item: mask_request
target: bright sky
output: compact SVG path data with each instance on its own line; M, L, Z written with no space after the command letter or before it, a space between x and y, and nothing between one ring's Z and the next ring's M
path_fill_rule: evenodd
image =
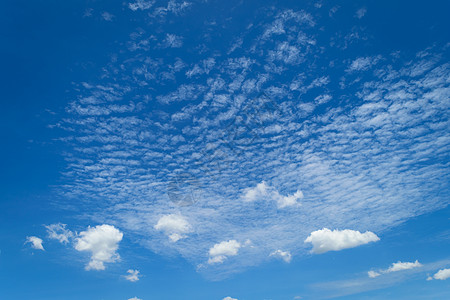
M341 299L450 299L450 171L450 40L450 1L178 1L130 0L42 1L6 0L0 4L2 90L0 168L0 299L166 300Z

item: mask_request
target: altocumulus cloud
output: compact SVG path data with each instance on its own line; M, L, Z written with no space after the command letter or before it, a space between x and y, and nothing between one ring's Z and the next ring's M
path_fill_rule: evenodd
M330 251L337 251L349 248L353 248L362 245L372 242L375 242L380 240L378 236L372 232L368 231L362 233L358 231L346 229L344 230L335 230L331 231L328 227L320 230L315 231L310 234L305 241L305 243L312 243L313 247L311 251L312 253L319 254L324 253Z
M290 252L288 251L277 250L273 252L269 255L271 256L280 258L286 262L286 263L290 263L292 256Z
M86 251L91 252L91 261L85 266L86 270L104 270L105 266L104 263L114 262L121 258L117 252L119 242L123 239L123 234L118 229L111 225L102 224L95 227L90 227L85 231L81 232L76 240L75 249L79 251Z
M26 243L30 243L32 248L39 250L45 250L42 244L43 242L43 240L42 239L35 236L30 236L26 238Z
M302 191L298 190L293 194L285 196L281 195L276 189L270 186L264 181L261 182L254 187L245 189L242 197L245 201L249 202L261 200L271 200L276 202L278 208L283 208L287 207L300 205L299 201L304 197Z
M234 256L238 254L238 251L241 246L241 244L235 240L231 240L227 241L224 241L220 243L214 245L209 251L209 257L210 255L208 262L209 264L220 263L227 259L228 256Z

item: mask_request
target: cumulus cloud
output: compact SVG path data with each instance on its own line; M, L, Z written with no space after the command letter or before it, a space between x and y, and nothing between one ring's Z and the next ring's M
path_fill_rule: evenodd
M165 215L160 218L154 228L159 231L163 231L167 235L168 235L171 241L175 242L187 236L185 234L191 232L191 226L188 222L183 216L175 214L171 214L169 215Z
M239 300L237 298L233 298L228 296L224 298L222 299L224 300Z
M139 273L141 273L137 270L131 270L131 269L126 272L129 274L124 276L126 280L133 282L134 282L138 281L140 276Z
M127 299L129 300L142 300L142 299L135 297L131 298Z
M300 205L299 200L303 199L304 196L301 190L297 190L294 194L285 196L281 195L276 189L270 186L264 181L260 182L262 183L258 183L255 187L245 189L242 197L244 200L249 202L261 200L271 200L276 202L278 208L284 208L286 207Z
M289 251L287 251L277 250L273 252L269 255L272 256L277 257L283 259L286 263L290 263L292 257Z
M384 270L374 271L372 270L367 273L370 278L374 278L379 276L382 274L407 270L414 268L420 267L423 265L417 261L419 260L414 261L416 262L402 262L400 261L396 263L393 263L389 268Z
M445 280L449 278L450 278L450 269L441 269L431 277L428 277L427 280L433 280L431 279L440 280Z
M323 229L312 232L311 233L304 242L307 243L312 243L313 247L311 251L312 253L319 254L324 253L330 251L337 251L349 248L355 247L380 240L379 237L372 232L368 231L362 233L358 231L346 229L347 230L335 230L331 231L328 227Z
M45 226L47 230L48 236L51 239L55 239L59 241L61 243L66 244L70 241L68 240L74 236L74 235L70 230L66 229L66 224L56 223L58 224L53 224L46 226Z
M39 250L45 250L42 244L43 242L43 240L42 239L35 236L30 236L26 238L26 243L30 243L32 248Z
M227 241L224 241L220 243L214 245L209 251L209 255L210 257L208 261L209 264L219 263L223 263L223 261L227 259L228 256L234 256L238 254L238 251L241 246L241 244L235 240L231 240Z
M106 266L103 264L117 261L120 257L117 252L119 244L123 237L123 233L113 226L104 224L94 227L90 227L85 231L81 232L75 243L75 249L79 251L84 251L91 252L91 261L85 266L86 270L104 270Z

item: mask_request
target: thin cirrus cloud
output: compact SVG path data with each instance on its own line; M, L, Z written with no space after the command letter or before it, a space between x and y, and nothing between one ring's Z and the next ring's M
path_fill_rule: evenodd
M45 250L43 246L43 240L41 238L34 236L28 236L26 239L26 243L30 243L32 248L37 250L41 250L43 251Z
M75 242L74 248L78 251L85 251L91 253L91 258L89 262L85 267L86 270L105 270L105 263L111 263L117 261L120 257L117 252L119 244L123 237L123 233L113 226L104 224L93 227L89 227L86 231L80 232Z
M66 228L67 224L55 223L57 224L53 224L47 225L45 226L47 230L48 238L57 240L61 243L65 244L69 243L69 240L74 237L74 236L73 232L67 229Z
M313 246L311 253L317 254L321 254L330 251L337 251L345 249L352 248L372 242L375 242L380 240L378 236L372 232L368 231L362 233L358 231L346 229L344 230L332 230L325 228L313 232L305 239L305 243L311 243Z
M368 276L371 278L375 278L383 274L401 271L407 270L415 268L422 267L422 264L418 262L418 260L414 261L416 262L402 262L400 261L392 264L389 268L384 270L374 271L372 270L368 272Z

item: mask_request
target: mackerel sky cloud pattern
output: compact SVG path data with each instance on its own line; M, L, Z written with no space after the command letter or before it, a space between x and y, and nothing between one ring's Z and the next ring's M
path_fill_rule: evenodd
M434 191L448 189L449 105L449 64L443 59L449 47L432 47L400 57L395 51L367 56L346 56L346 47L332 37L331 42L320 29L322 18L313 11L286 9L267 9L257 22L249 19L246 28L236 38L216 47L212 33L217 24L204 25L195 39L183 38L190 33L187 27L165 33L139 28L129 34L121 49L99 74L97 80L75 84L80 92L67 107L68 116L58 124L67 130L66 139L73 151L67 157L67 183L58 190L70 199L80 199L88 210L98 207L95 217L105 223L120 224L125 232L139 237L145 246L158 253L169 247L207 273L228 274L268 260L271 253L280 249L295 254L306 254L309 248L303 242L310 233L321 228L348 228L380 234L407 219L442 207L448 203L443 194L436 195ZM208 265L208 250L215 244L228 239L239 241L251 240L255 246L245 248L222 264ZM186 174L196 181L177 182L181 193L195 193L195 204L184 206L175 205L166 191L179 174ZM154 5L139 1L129 6L137 17L151 22ZM160 224L162 215L181 215L190 223L179 230ZM278 201L244 201L242 195L263 198L270 192L252 190L262 184L268 185ZM182 17L195 14L196 4L164 10ZM351 37L355 29L348 28L348 43L361 43L360 39ZM333 51L342 51L343 60L333 59ZM139 12L150 11L150 17ZM170 235L169 241L160 231Z

